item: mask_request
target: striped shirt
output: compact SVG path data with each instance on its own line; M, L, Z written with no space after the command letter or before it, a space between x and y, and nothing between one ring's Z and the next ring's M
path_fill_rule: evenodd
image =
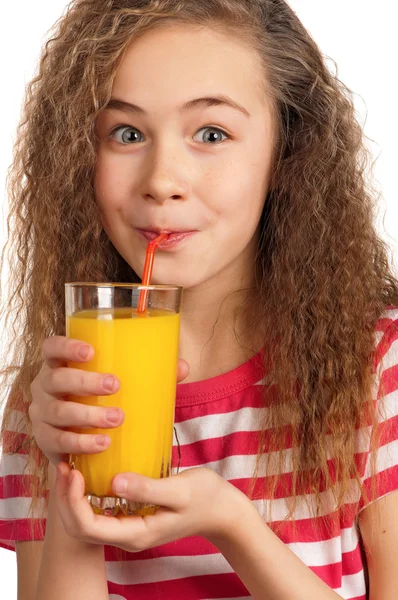
M248 493L250 479L254 471L259 438L259 425L276 396L263 388L263 352L234 370L209 380L178 385L175 419L181 455L180 471L191 467L204 466L214 470L244 493ZM200 537L191 537L137 553L130 553L105 545L105 559L110 600L153 600L157 598L190 600L247 599L251 596L223 556L211 543ZM313 498L307 496L309 504L299 497L294 517L296 528L284 520L288 512L286 498L277 493L270 516L266 500L253 500L254 505L278 536L311 570L344 599L365 600L368 596L366 577L366 564L356 520L363 506L358 491L354 487L341 512L336 512L331 504L316 518L312 513ZM398 489L398 309L390 308L379 320L376 329L375 375L371 398L376 401L385 400L380 446L377 455L377 499ZM13 551L16 541L42 538L38 526L32 537L28 526L29 484L33 475L26 471L26 455L22 451L14 455L3 453L0 465L0 545ZM369 485L370 464L369 443L361 430L357 430L357 457L365 487ZM287 485L291 477L291 448L286 448L286 466L282 477ZM260 467L258 484L260 489L275 473L269 465L266 472ZM23 436L15 413L15 425L5 434L21 442ZM45 523L44 499L34 524ZM176 444L173 448L173 465L179 461Z

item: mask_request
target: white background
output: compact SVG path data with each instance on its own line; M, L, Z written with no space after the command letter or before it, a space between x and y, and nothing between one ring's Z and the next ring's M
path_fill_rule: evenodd
M366 134L372 141L368 143L376 162L374 173L379 188L383 194L376 223L379 232L389 245L396 272L398 271L398 208L396 199L395 178L397 155L396 147L398 132L395 89L396 91L396 67L398 55L395 39L395 20L390 12L394 3L390 0L380 0L376 4L371 0L290 0L290 4L314 38L323 53L337 61L340 79L356 93L356 107ZM2 134L0 140L0 179L2 206L2 214L0 220L0 249L5 241L5 218L7 211L5 188L6 171L11 161L11 151L21 107L25 84L30 80L36 66L41 46L45 40L47 31L66 8L66 0L21 0L17 2L2 2L0 25L0 50L1 84L0 103ZM1 598L5 600L17 600L15 553L0 548L0 566Z

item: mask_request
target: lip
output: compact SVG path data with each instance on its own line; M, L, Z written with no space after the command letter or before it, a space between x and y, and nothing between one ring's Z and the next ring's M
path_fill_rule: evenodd
M169 235L168 239L164 240L159 246L159 249L165 249L172 248L180 244L180 243L196 234L197 232L196 230L186 231L172 231L170 230L154 231L139 229L137 228L136 230L140 235L143 238L148 242L152 241L162 233L168 233Z

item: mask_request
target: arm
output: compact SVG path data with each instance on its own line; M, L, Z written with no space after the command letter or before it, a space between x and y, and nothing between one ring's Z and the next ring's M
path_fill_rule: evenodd
M319 578L280 540L265 523L253 505L249 504L246 498L240 500L241 505L236 505L234 511L235 516L234 524L225 535L219 538L208 538L221 552L249 591L254 600L342 600L340 596L330 588ZM390 598L390 596L379 596L377 600Z
M331 589L308 568L304 564L271 530L265 523L254 507L250 507L244 502L239 510L234 513L240 516L235 521L235 525L223 538L209 540L220 550L249 591L254 600L336 600L341 597ZM389 600L396 597L398 586L397 558L398 554L398 490L371 504L360 513L359 524L366 551L369 573L370 595L369 600Z
M18 592L18 600L34 600L43 546L43 541L25 541L23 542L15 542L17 562L17 574L18 582L17 586Z
M55 466L49 465L50 496L46 530L35 600L85 600L90 597L99 600L109 600L105 568L104 551L103 545L98 545L82 542L66 534L55 504L53 490L55 479ZM19 600L25 600L24 596Z
M369 600L386 600L396 597L398 586L398 571L397 567L398 547L398 490L377 500L362 510L359 516L359 525L367 557L369 575L370 593Z

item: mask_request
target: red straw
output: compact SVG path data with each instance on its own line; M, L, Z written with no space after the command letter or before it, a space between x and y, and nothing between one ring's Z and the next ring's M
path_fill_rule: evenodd
M155 253L160 243L169 237L169 234L165 233L160 235L148 244L146 255L142 280L142 286L149 286L151 281ZM141 290L140 292L137 311L138 314L142 314L146 312L146 308L148 296L148 290Z

